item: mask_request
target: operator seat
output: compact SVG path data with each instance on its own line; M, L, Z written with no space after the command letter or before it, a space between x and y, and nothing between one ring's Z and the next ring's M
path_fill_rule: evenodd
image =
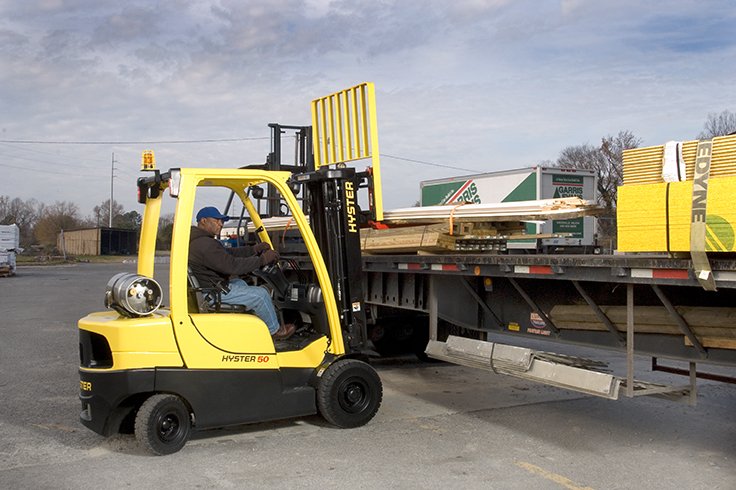
M203 288L196 277L188 267L188 308L191 313L211 313L215 312L230 313L247 313L253 311L243 305L237 304L222 303L221 298L222 291L218 288Z

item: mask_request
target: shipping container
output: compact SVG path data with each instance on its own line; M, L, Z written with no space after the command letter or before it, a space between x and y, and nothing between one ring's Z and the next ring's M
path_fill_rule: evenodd
M593 170L553 168L537 166L519 169L424 181L420 183L421 189L421 206L444 205L463 202L476 203L498 203L569 197L578 197L595 202L597 197L597 177ZM591 216L562 220L548 220L542 223L527 222L526 227L526 234L549 234L557 237L538 240L534 239L509 241L507 245L508 249L529 249L551 251L559 248L565 251L593 251L596 245L596 218Z
M138 234L136 230L101 227L71 230L65 230L57 236L57 247L62 253L73 255L129 255L137 252Z

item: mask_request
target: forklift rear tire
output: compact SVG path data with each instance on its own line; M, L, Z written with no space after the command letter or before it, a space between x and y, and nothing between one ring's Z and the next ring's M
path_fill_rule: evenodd
M135 425L135 437L144 448L156 455L165 455L177 452L185 445L189 438L191 430L191 421L188 408L178 396L167 394L157 394L148 398L141 406L136 416Z
M329 422L341 428L352 428L364 425L374 417L380 407L382 399L382 386L380 378L374 369L366 363L355 359L347 359L338 361L329 366L321 378L317 392L317 401L320 414Z

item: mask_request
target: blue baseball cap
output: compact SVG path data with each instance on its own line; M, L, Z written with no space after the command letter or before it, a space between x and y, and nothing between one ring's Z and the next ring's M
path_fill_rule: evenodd
M229 220L229 217L222 215L216 207L211 206L202 208L197 214L196 219L197 222L204 218L215 218L221 220L225 222Z

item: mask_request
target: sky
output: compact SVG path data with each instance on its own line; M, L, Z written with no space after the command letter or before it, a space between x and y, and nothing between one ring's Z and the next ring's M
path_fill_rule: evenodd
M367 81L375 84L385 208L413 206L423 180L527 167L555 160L566 146L600 143L601 138L628 129L647 146L696 138L709 114L736 110L736 3L732 0L665 1L603 0L228 0L212 1L0 0L0 194L52 204L57 201L75 201L83 217L91 216L93 208L112 196L127 210L143 211L135 197L141 150L154 149L159 167L235 167L264 161L270 147L268 123L309 125L311 100Z

